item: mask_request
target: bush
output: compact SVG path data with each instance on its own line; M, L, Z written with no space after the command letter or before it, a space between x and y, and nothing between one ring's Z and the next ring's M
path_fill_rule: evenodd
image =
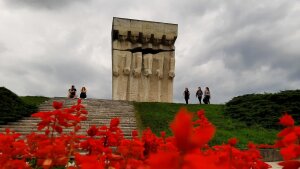
M300 112L300 90L288 90L286 91L282 91L278 93L272 94L268 93L264 94L249 94L241 96L235 97L227 103L225 105L225 114L231 117L245 122L249 126L258 124L266 128L279 128L278 124L277 119L282 116L285 112L291 115L298 121L300 120L300 114L296 112Z
M19 98L16 94L9 90L4 87L0 87L0 124L5 124L8 122L16 121L17 120L25 116L30 116L30 115L38 110L38 107L35 105L31 104L27 104L23 102L21 98Z

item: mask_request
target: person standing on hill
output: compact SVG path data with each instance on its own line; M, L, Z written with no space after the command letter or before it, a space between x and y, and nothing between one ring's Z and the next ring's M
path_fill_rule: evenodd
M203 101L205 104L210 104L210 100L211 96L210 91L208 87L207 86L204 92L204 96Z
M189 88L185 88L185 90L183 94L186 102L186 104L188 104L188 100L189 100L190 93L188 89Z
M80 97L81 99L85 99L87 97L86 93L87 91L85 87L82 87L81 90Z
M200 105L201 103L203 93L200 86L199 88L198 86L198 89L196 93L196 97L198 98Z

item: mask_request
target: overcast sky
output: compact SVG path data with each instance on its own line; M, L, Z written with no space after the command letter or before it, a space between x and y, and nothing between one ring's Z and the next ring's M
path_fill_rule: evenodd
M19 95L66 96L68 89L73 83L79 90L81 86L86 86L88 90L88 97L108 99L112 98L111 43L111 26L113 17L119 17L179 24L178 37L175 44L176 48L176 76L174 80L174 102L184 102L182 94L185 87L189 88L192 96L191 102L196 103L195 93L198 86L210 86L212 96L211 103L225 103L235 96L252 93L277 92L283 90L300 88L300 0L250 0L246 1L232 0L223 1L217 0L153 0L149 1L137 0L121 0L117 1L101 0L0 0L0 86L4 86Z

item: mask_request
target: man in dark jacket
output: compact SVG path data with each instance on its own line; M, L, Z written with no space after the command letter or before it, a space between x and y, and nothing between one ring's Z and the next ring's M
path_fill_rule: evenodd
M188 103L188 102L190 94L188 88L185 88L185 90L183 94L186 102L187 105Z
M203 93L200 86L199 88L198 86L198 89L196 93L196 97L198 98L200 105L201 103Z

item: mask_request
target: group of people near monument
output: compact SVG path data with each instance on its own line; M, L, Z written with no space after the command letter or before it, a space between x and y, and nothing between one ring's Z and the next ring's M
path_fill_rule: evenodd
M68 98L77 98L76 91L77 91L74 85L72 85L70 89L68 91ZM80 97L82 99L86 99L87 95L87 89L84 87L81 88Z
M198 89L196 93L196 98L198 98L200 104L203 104L201 103L202 99L202 96L203 98L203 103L206 104L210 104L210 97L211 99L210 91L208 87L205 88L204 93L201 89L201 87L198 87ZM188 100L190 99L190 93L188 89L189 88L185 88L185 91L183 93L186 104L188 104ZM203 96L204 95L204 98Z
M211 96L210 91L208 87L205 88L204 93L201 89L201 87L198 87L198 90L196 92L196 98L198 98L200 104L202 104L202 100L204 104L210 104L210 100ZM68 91L68 98L77 98L76 92L78 92L73 84L70 89ZM186 104L188 104L188 102L190 98L190 93L188 89L189 88L185 88L185 91L183 93ZM80 98L82 99L86 99L87 95L87 91L86 87L82 87L80 93ZM203 97L203 101L202 98L202 96ZM204 95L204 98L203 96Z

